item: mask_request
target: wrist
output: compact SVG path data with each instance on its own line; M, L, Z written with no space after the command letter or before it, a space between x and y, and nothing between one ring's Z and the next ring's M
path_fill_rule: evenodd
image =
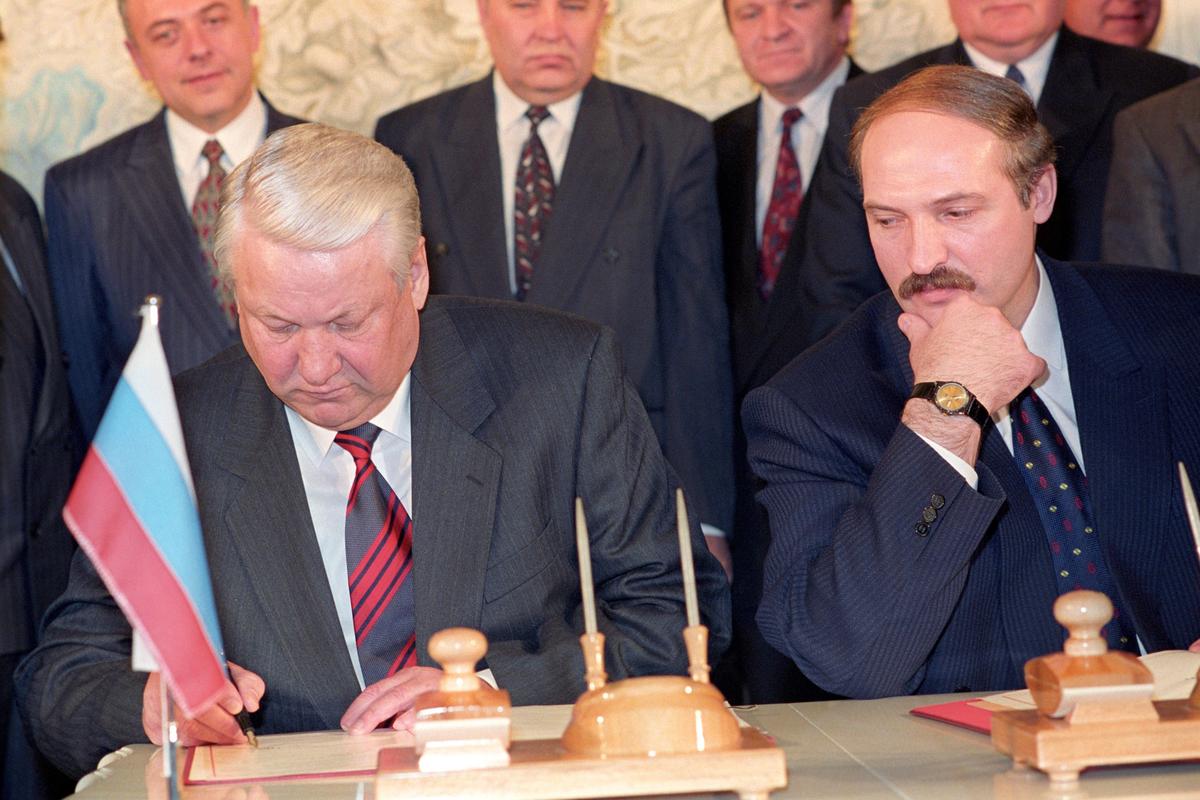
M963 415L945 415L927 400L914 398L907 401L900 421L921 436L938 444L960 458L968 465L973 467L976 461L982 436L982 428L973 420Z

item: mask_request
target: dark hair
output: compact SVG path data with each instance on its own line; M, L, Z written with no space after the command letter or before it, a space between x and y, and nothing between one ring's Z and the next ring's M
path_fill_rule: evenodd
M875 100L861 115L853 127L850 142L850 163L861 184L861 153L864 139L872 124L883 117L902 112L921 111L956 117L977 125L994 134L1006 147L1003 170L1012 181L1023 205L1028 208L1033 188L1055 159L1055 145L1050 134L1037 118L1036 108L1025 91L1012 80L992 75L975 68L957 66L931 66L914 73Z

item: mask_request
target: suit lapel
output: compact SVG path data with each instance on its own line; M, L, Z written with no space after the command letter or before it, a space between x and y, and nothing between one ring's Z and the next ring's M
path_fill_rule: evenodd
M434 140L428 144L433 151L433 162L443 201L454 205L442 209L442 216L449 228L451 241L426 243L431 252L449 252L468 284L471 295L501 298L512 297L508 279L502 180L491 75L466 88L445 140Z
M187 323L172 325L174 330L189 330L198 338L207 340L202 348L215 353L228 344L228 337L218 333L228 330L229 325L215 298L192 223L189 209L185 207L176 175L163 112L140 130L125 169L112 170L117 193L131 209L129 221L146 260L137 266L153 277L146 285L163 287L157 292L169 295L177 300L178 307L169 309L170 313L186 317Z
M1172 461L1166 376L1158 369L1140 362L1128 347L1124 338L1112 325L1104 309L1084 279L1073 270L1046 260L1063 330L1084 463L1097 530L1110 571L1117 577L1123 607L1134 616L1134 624L1140 631L1157 630L1158 620L1144 613L1140 619L1134 588L1121 583L1120 577L1142 574L1147 564L1159 563L1167 537L1147 534L1172 528L1171 503L1149 499L1163 497L1163 488L1177 485Z
M570 299L588 271L583 267L593 262L606 229L622 197L622 190L637 162L642 143L632 126L623 125L610 85L594 77L584 89L567 156L554 198L554 208L527 301L554 308L580 307Z
M432 304L421 315L421 342L413 369L411 422L413 435L412 503L416 628L421 663L431 664L426 647L430 635L449 626L480 627L484 581L495 517L502 463L501 455L473 434L496 407L456 329L446 312Z
M241 486L232 490L223 521L236 553L234 562L223 561L225 570L240 570L248 579L229 581L229 587L246 587L242 600L261 607L260 624L271 627L271 640L281 646L296 680L329 729L336 729L349 702L358 694L358 684L343 636L304 494L303 483L282 404L270 392L247 358L233 418L238 421L238 436L227 438L217 456L217 464L241 479Z
M1094 138L1097 127L1108 117L1108 109L1113 101L1113 92L1099 87L1090 57L1079 37L1064 27L1060 30L1038 106L1038 117L1053 137L1058 151L1058 157L1055 164L1060 183L1069 180Z

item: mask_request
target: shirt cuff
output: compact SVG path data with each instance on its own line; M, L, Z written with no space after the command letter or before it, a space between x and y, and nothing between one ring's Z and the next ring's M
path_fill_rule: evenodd
M978 489L978 472L960 457L946 448L926 437L914 431L917 435L962 476L968 485L974 490Z
M728 538L725 531L716 527L705 523L701 523L701 529L704 536L709 536L723 539Z

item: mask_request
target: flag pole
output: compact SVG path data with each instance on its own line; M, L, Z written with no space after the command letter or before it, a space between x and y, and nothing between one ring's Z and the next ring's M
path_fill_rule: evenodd
M160 674L160 686L163 756L163 774L169 800L180 800L180 782L178 774L177 756L178 746L178 731L174 713L174 707L167 682Z

